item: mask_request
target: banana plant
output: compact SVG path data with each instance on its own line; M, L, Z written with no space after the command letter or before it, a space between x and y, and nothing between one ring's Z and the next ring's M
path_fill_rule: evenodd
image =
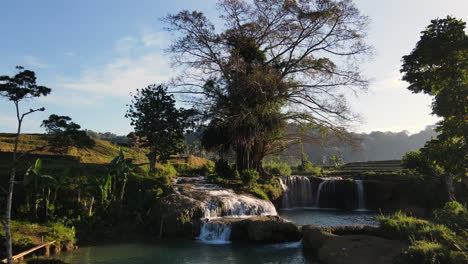
M46 218L48 217L50 204L51 188L55 188L57 182L55 178L49 175L41 174L42 164L42 159L36 159L34 165L29 168L25 174L23 182L25 186L30 186L32 185L34 192L33 191L34 197L34 216L37 220L39 204L42 202L44 203L44 214ZM25 192L27 193L26 199L28 212L30 211L30 201L29 192Z

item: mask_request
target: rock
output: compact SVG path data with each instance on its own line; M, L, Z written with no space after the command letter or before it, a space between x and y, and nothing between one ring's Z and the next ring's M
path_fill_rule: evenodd
M377 263L382 264L389 264L393 263L393 259L406 247L405 243L397 240L390 240L374 236L360 235L348 235L346 236L338 236L331 239L327 239L319 250L318 255L320 261L327 264L353 264L357 263L362 264L373 264Z
M312 225L306 225L308 226L303 226L302 230L303 234L302 242L304 247L307 248L317 249L322 247L325 241L330 238L334 237L336 236L330 233L331 232L327 232L323 229Z
M300 241L302 234L298 226L277 216L261 216L259 217L253 217L232 223L232 229L231 238L233 241L238 240L248 240L258 242L283 242Z

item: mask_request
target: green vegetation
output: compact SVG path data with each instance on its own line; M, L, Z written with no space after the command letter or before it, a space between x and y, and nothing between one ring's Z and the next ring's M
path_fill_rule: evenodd
M71 122L71 118L67 116L59 116L54 114L49 116L48 120L43 120L41 126L45 128L47 132L50 136L46 138L51 147L60 152L65 152L70 147L76 147L77 149L88 148L92 147L97 143L87 135L85 131L79 130L81 126L73 122Z
M254 186L259 178L259 174L258 171L250 169L246 170L243 170L240 175L243 183L248 186Z
M196 76L189 74L182 74L176 83L185 88L184 93L197 95L194 105L200 110L207 123L203 128L202 144L207 148L217 152L233 153L237 170L253 169L261 172L263 159L270 154L279 153L286 145L298 140L298 133L289 133L288 126L298 130L314 127L324 133L333 131L341 135L347 134L341 123L355 119L340 94L342 88L364 88L368 82L359 74L358 63L342 63L356 61L370 50L364 41L367 17L361 15L351 1L324 1L319 3L288 1L219 1L221 15L225 26L220 32L203 13L187 10L165 17L166 27L181 37L174 40L169 49L177 63L187 66L187 71L194 70L201 73Z
M270 175L281 176L287 176L291 175L292 171L292 170L288 164L283 162L281 163L271 162L267 164L264 167L265 172Z
M133 96L132 102L125 116L130 119L139 143L148 148L148 154L150 171L154 171L157 162L163 163L170 159L171 156L183 151L183 142L185 130L192 125L192 117L195 111L176 108L174 96L167 93L167 87L161 86L151 85L142 89L137 89L137 94Z
M456 200L454 179L462 179L467 177L468 171L466 164L468 164L467 125L466 118L467 104L466 95L468 83L467 44L468 36L465 32L466 23L453 17L448 16L445 18L432 20L425 30L421 32L421 36L415 47L410 54L403 57L403 65L401 69L403 79L410 84L408 89L415 93L423 93L433 96L432 107L432 113L442 118L437 124L436 130L439 134L436 139L429 140L420 153L420 164L415 164L411 168L428 173L434 177L444 178L447 194L450 201Z
M433 222L409 216L401 212L397 212L392 215L379 217L382 229L391 233L396 234L402 239L406 239L409 243L409 247L398 257L398 263L412 263L416 264L433 263L465 263L468 259L468 250L467 231L466 226L468 225L466 209L458 203L453 202L446 204L444 208L435 211L436 218L436 222ZM461 224L461 230L459 224L454 224L450 221L454 221Z

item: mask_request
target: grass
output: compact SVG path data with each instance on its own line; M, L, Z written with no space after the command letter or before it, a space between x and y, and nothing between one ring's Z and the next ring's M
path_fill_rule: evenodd
M382 229L395 234L409 242L409 247L401 253L397 260L397 263L416 263L420 264L427 263L435 264L442 263L467 263L468 258L467 251L467 245L466 236L455 232L446 226L442 224L435 223L430 221L409 216L401 212L397 212L392 215L386 216L381 216L377 219L380 221Z
M11 223L12 241L15 248L25 248L30 247L41 244L46 242L55 241L60 244L75 243L75 232L74 228L67 227L60 223L56 223L40 224L21 221L12 221ZM3 228L0 231L0 237L5 238L5 232Z
M65 153L58 153L48 146L46 139L48 135L34 134L20 134L20 143L18 147L19 152L30 152L34 154L57 156L66 156L75 157L82 163L102 164L110 162L119 153L119 149L122 149L126 157L134 159L136 163L144 163L147 159L145 155L145 151L141 149L132 149L125 147L123 147L107 141L95 139L96 145L89 149L78 149L74 147L69 147ZM0 134L0 152L12 152L14 147L14 134Z

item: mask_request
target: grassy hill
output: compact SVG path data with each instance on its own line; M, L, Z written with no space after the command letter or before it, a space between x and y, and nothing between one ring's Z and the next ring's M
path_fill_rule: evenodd
M32 154L44 155L44 157L51 156L61 156L61 160L68 159L65 157L70 157L69 160L76 160L81 163L94 164L103 164L108 163L119 153L119 149L122 149L126 157L134 159L136 163L142 163L147 161L144 149L135 149L119 146L113 143L103 140L95 139L96 145L89 149L78 149L74 147L69 147L65 153L57 153L51 148L47 146L47 135L43 134L22 134L20 137L19 152L29 152ZM0 152L12 152L14 147L15 134L0 134ZM58 157L50 157L54 159Z

